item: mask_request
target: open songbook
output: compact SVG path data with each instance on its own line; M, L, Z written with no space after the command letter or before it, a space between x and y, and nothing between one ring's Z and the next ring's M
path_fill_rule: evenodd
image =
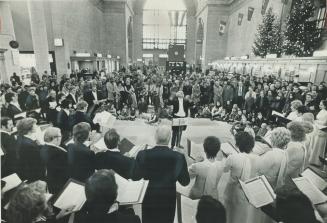
M301 176L306 178L312 182L318 189L322 191L326 189L327 188L327 184L326 180L322 178L319 174L312 169L311 168L307 168L302 172Z
M56 199L53 206L62 210L68 209L72 208L71 212L75 212L80 211L86 201L86 197L83 183L76 181L70 178L64 187L64 188L57 198Z
M313 204L320 204L326 202L327 202L327 196L322 192L325 188L326 190L327 185L326 181L316 173L313 169L309 168L307 168L301 175L301 177L295 178L292 179L295 184L299 190L303 193L310 199Z
M117 201L122 205L139 204L143 202L143 199L148 185L148 181L143 180L137 181L126 180L126 179L122 177L117 174L115 174L116 184L117 182L118 188L118 192Z
M242 188L248 200L254 207L259 208L268 204L273 203L276 198L276 195L273 190L271 186L264 175L263 175L248 180L244 182L240 180L239 181Z
M172 126L186 126L187 124L187 118L174 118L172 121Z
M293 121L289 119L283 115L283 114L276 111L272 111L272 116L273 116L277 117L278 121L282 122L288 124L286 123Z
M24 112L14 115L14 119L25 118L26 118L27 114L26 112Z
M122 155L123 154L128 153L135 145L129 140L127 138L123 138L120 142L118 146L119 149Z
M197 157L201 157L205 158L206 156L205 152L204 151L203 145L201 144L194 143L193 141L190 141L191 145L190 152L190 157L195 160L196 160Z
M221 144L221 148L220 148L222 152L225 156L228 156L234 154L239 153L238 149L236 148L231 144L227 142L228 143L223 143Z

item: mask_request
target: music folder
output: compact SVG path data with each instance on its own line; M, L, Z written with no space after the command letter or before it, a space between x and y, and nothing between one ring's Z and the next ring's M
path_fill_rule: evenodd
M55 200L53 206L62 210L68 209L72 208L71 212L75 212L80 211L86 201L86 197L85 193L84 184L75 180L71 179L69 179L61 192Z
M123 138L120 142L118 146L119 151L120 149L121 154L123 154L127 153L135 146L131 141L126 138Z
M220 148L222 152L226 157L230 155L239 153L239 152L231 143L227 142L228 143L223 143L221 144L221 148Z
M321 177L315 170L309 167L310 168L306 168L301 174L302 177L306 178L312 182L319 190L323 191L327 188L327 184L326 180Z
M286 124L292 121L292 120L289 119L284 116L283 114L276 111L272 111L272 116L275 116L278 120L279 121Z
M186 126L187 124L187 118L173 118L172 122L172 126Z
M121 204L119 205L124 205L139 204L143 202L144 196L148 185L148 181L143 180L135 181L127 180L117 174L115 174L116 184L117 182L118 188L118 192L117 201Z
M314 205L321 204L327 202L327 196L314 185L308 178L304 177L297 177L299 178L294 178L292 179L295 184L300 191L307 196Z
M276 195L273 190L271 186L264 175L263 175L248 180L244 182L240 180L239 181L243 191L244 191L245 195L248 200L254 207L259 208L266 205L273 203L276 198Z
M25 112L24 112L14 115L14 119L25 118L26 118L27 113Z

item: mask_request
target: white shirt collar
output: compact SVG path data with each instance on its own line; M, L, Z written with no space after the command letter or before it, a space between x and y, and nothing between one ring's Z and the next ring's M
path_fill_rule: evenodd
M67 151L65 150L61 147L51 143L45 142L45 145L47 145L55 147L65 152Z
M64 111L67 115L68 116L69 116L69 112L70 114L69 109L63 109Z
M109 149L109 151L114 152L119 152L121 151L117 148L113 148L115 149Z

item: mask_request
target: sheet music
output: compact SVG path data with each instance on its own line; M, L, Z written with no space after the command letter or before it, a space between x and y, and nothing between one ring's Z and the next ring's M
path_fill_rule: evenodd
M104 138L103 137L94 144L93 145L97 150L97 152L105 151L108 150L108 149L104 141Z
M14 115L15 120L17 118L21 118L19 117L23 118L26 118L26 114L28 113L25 112L24 112Z
M309 168L307 168L301 175L311 181L319 190L323 191L327 186L327 182L312 170Z
M173 118L172 122L172 126L183 126L187 125L187 118Z
M118 192L117 201L121 203L122 204L141 203L142 194L144 194L146 189L147 185L148 182L144 181L145 180L135 181L127 180L117 174L115 174L116 184L117 182L118 188Z
M239 153L236 148L235 148L229 143L222 143L221 146L221 150L224 154L228 156L229 155L230 155L234 154Z
M327 196L320 191L311 181L304 177L300 177L298 178L294 178L293 181L301 192L305 194L311 201L314 205L323 203L327 201Z
M62 210L62 209L66 209L71 207L74 206L73 211L74 212L79 211L82 207L86 201L84 186L75 182L71 181L70 181L68 185L67 185L54 204L54 206Z
M6 177L2 178L2 182L3 180L6 184L2 189L3 194L4 193L18 186L22 183L22 181L15 172L14 174L12 174Z
M194 159L198 158L196 157L201 157L205 158L206 156L205 152L204 151L203 145L201 144L194 143L192 140L191 142L190 157Z
M275 192L274 194L273 190L268 182L264 176L260 176L245 182L239 181L244 192L250 203L257 208L261 207L268 204L272 203L276 197Z
M283 114L273 110L272 113L272 115L280 116L281 117L286 118Z

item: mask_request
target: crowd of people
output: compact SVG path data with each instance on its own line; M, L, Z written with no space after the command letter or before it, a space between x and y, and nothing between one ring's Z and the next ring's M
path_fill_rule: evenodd
M155 68L146 67L142 70L132 67L128 70L107 75L103 72L87 77L83 77L75 72L68 77L64 76L58 83L55 76L45 74L40 78L34 73L30 85L24 85L17 75L12 75L11 84L1 85L1 144L4 154L1 158L1 171L2 177L15 173L24 181L11 196L8 209L4 211L3 219L9 222L71 222L71 212L67 210L54 210L45 198L45 190L34 184L40 180L46 182L48 191L57 196L69 178L85 183L86 203L80 211L74 214L74 222L140 222L139 217L128 207L117 205L117 185L112 171L127 179L135 180L148 179L149 183L142 205L142 222L148 223L157 222L170 223L174 222L176 203L176 182L184 186L189 185L191 177L196 179L189 196L193 199L200 199L196 215L197 223L222 222L234 223L243 222L271 222L271 219L288 223L298 222L309 223L319 222L315 214L318 210L322 218L327 219L326 206L313 206L309 198L294 188L290 178L298 177L310 164L323 169L320 158L325 158L327 135L321 128L327 125L327 85L323 82L318 85L312 83L302 84L271 77L258 77L207 70L206 72L189 72L179 75L158 72ZM119 119L132 121L150 112L149 122L159 122L161 119L179 117L181 107L185 116L222 121L231 123L236 147L240 153L228 155L222 153L219 137L207 136L202 144L206 156L195 160L190 159L180 144L181 135L176 135L174 127L159 125L155 135L156 146L152 149L142 150L134 157L128 157L121 154L118 148L121 136L113 129L102 133L107 151L95 152L87 142L102 129L93 120L95 114L103 110L108 111ZM260 209L256 209L249 203L240 187L239 180L245 181L260 175L265 176L277 195L275 206L267 205ZM45 128L43 139L38 139L39 126L45 123L52 125ZM222 183L226 174L229 176L226 184ZM62 218L57 217L66 211L67 216ZM283 116L281 123L279 118Z

